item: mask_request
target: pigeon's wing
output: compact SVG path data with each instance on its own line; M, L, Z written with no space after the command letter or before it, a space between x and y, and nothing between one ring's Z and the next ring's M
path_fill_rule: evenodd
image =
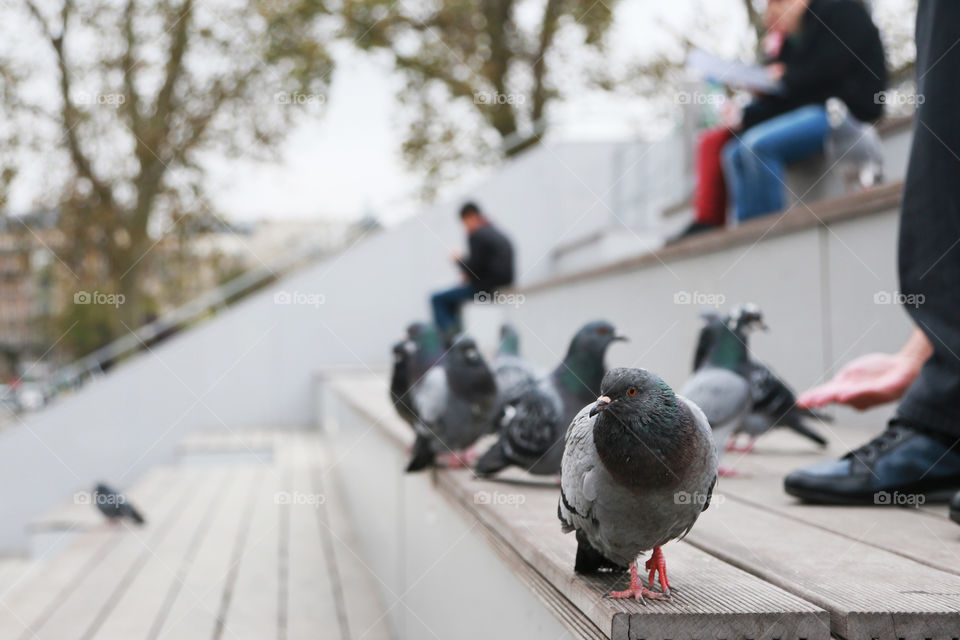
M718 449L722 449L728 437L740 428L752 405L749 382L741 376L725 369L715 368L705 368L695 373L682 390L681 394L698 406L704 413L711 426Z
M709 351L712 341L712 333L708 324L705 324L701 329L699 334L697 346L695 352L692 370L695 371L700 368Z
M600 461L593 440L593 429L596 418L589 416L590 406L583 408L573 421L567 431L562 462L561 481L561 492L558 513L565 533L577 528L578 521L589 520L596 497Z
M449 391L444 370L440 367L435 367L430 370L415 387L412 394L414 407L420 420L428 425L434 424L440 420L447 406Z

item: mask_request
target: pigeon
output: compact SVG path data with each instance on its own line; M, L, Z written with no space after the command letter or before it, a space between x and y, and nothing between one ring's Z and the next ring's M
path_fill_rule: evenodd
M504 324L501 328L501 340L493 362L493 367L498 393L498 415L506 404L516 397L521 389L525 388L542 375L535 366L521 356L519 348L519 338L514 328L508 324Z
M138 525L145 525L145 520L139 512L129 503L124 495L103 483L98 483L95 488L93 494L93 500L96 507L112 524L128 518Z
M725 324L709 323L701 333L695 358L696 369L681 390L682 395L696 404L705 414L711 427L718 454L722 458L726 443L733 433L743 429L753 405L750 383L741 372L748 362L747 346L742 336L748 325L752 326L760 320L745 316L737 321L745 324L730 328ZM719 475L732 477L739 474L732 469L721 465Z
M585 325L574 335L564 359L551 373L551 383L559 395L564 406L564 424L568 424L583 406L594 401L599 393L601 382L606 371L605 356L607 348L615 341L627 341L626 337L617 333L613 325L605 321L594 321Z
M439 456L443 456L450 467L462 466L463 460L455 453L470 446L481 436L489 432L497 395L497 389L493 373L480 353L473 339L462 335L454 338L450 348L437 366L429 369L425 377L411 392L416 420L414 424L416 435L407 472L414 472L436 465Z
M826 446L827 440L803 421L806 417L830 422L833 417L808 409L796 407L796 396L790 387L766 365L749 357L739 372L749 380L753 407L741 428L734 433L732 438L726 445L726 449L746 453L752 450L755 438L777 426L784 426L812 440L821 446ZM694 363L694 370L698 369L706 352L718 333L734 331L746 345L749 337L748 332L750 328L765 328L760 310L754 305L749 304L736 307L726 318L713 313L702 314L707 323L701 332ZM747 433L748 443L741 447L736 446L735 439L739 433ZM737 329L738 324L746 329L742 330Z
M564 359L549 376L524 381L507 393L502 393L500 406L496 415L499 438L476 463L475 471L480 475L492 475L509 466L518 466L535 475L555 475L559 473L563 452L563 438L568 425L579 410L597 397L601 380L606 368L604 361L606 350L612 342L627 339L617 334L610 322L590 322L580 329L572 340Z
M574 570L580 573L630 569L630 588L610 593L612 598L661 599L670 596L670 587L662 545L685 536L708 505L717 480L718 456L706 416L693 402L677 394L658 376L644 369L618 368L610 370L603 378L600 397L579 412L568 429L562 461L561 486L558 514L564 533L575 531L578 544ZM638 555L653 551L644 568L649 572L649 589L642 584L637 564ZM660 592L654 591L654 577L659 574Z
M391 400L399 415L412 427L416 421L416 413L413 406L411 391L421 383L428 370L439 362L444 353L439 335L435 327L426 323L418 322L407 326L407 338L393 346L394 362L390 385Z

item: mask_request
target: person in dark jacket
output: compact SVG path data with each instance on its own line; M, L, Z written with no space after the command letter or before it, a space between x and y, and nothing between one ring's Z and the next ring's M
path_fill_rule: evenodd
M819 463L793 472L784 479L786 492L808 501L850 504L918 505L925 496L960 490L960 290L957 286L960 270L960 128L956 113L960 92L956 71L960 66L960 3L955 0L919 0L916 29L916 67L918 100L909 165L903 194L899 232L899 273L902 302L917 328L898 354L867 354L844 366L832 380L801 395L797 404L814 407L840 402L862 410L899 399L899 405L885 431L840 459ZM951 517L960 523L960 492L951 501Z
M883 101L880 95L885 88L887 76L883 48L879 33L867 10L859 0L769 0L765 17L770 31L782 34L783 41L775 58L767 67L768 76L779 86L776 91L759 96L744 108L739 126L732 129L733 137L723 148L724 176L734 199L736 219L741 221L784 209L784 166L822 152L831 129L826 107L827 99L836 98L843 102L852 117L861 122L873 122L882 115Z
M498 288L510 286L514 279L514 252L510 240L492 224L474 203L468 202L461 207L460 218L468 234L469 255L465 256L454 255L454 260L462 272L464 283L433 294L431 300L435 324L447 338L462 330L460 312L462 304L472 299L482 302L489 302L496 294Z

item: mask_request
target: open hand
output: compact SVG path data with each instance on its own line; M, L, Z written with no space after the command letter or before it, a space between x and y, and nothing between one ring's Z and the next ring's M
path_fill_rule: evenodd
M849 405L859 410L863 410L899 399L919 373L920 365L915 359L901 354L891 354L873 353L856 358L841 369L830 381L806 391L798 397L797 405L804 408L820 407L827 404L836 403Z

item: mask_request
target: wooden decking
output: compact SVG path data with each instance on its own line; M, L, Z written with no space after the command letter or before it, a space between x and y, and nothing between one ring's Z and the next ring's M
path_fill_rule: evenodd
M57 530L72 538L66 548L49 552L53 557L34 560L0 559L0 640L137 639L363 639L389 638L373 575L361 565L334 479L325 473L325 452L318 434L304 432L250 433L242 436L198 436L182 446L184 465L154 469L126 493L149 520L145 527L107 525L88 506L71 503L36 522L34 530Z
M438 471L433 478L435 488L486 528L492 544L501 546L552 587L548 598L564 600L582 615L568 627L588 621L606 637L627 639L778 638L782 640L804 638L947 640L960 638L960 527L948 520L946 505L925 505L920 508L878 507L827 507L802 505L782 492L782 477L788 470L831 456L837 456L866 439L868 433L833 425L830 450L823 451L788 432L775 432L762 439L753 455L730 454L729 460L750 476L721 480L712 505L686 539L664 547L675 595L670 601L641 603L608 600L603 594L626 584L626 576L586 580L572 572L575 540L561 534L556 517L556 486L533 486L514 475L505 482L478 480L467 471ZM329 382L338 397L399 446L410 439L409 430L392 414L383 379L353 374Z

